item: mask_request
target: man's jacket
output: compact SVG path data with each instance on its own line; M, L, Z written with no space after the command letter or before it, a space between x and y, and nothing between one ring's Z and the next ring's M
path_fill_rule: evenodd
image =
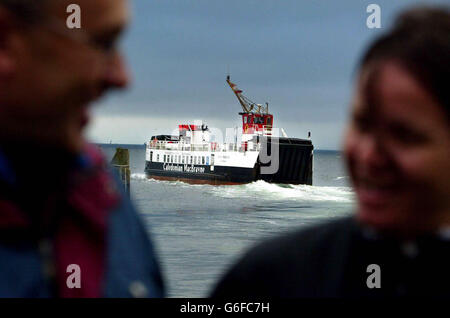
M63 179L62 185L37 200L33 199L33 191L21 192L20 184L15 184L15 172L7 158L0 150L0 297L164 297L163 281L153 247L147 233L137 213L126 196L116 176L108 169L97 147L91 146L79 157ZM36 193L47 193L37 188Z

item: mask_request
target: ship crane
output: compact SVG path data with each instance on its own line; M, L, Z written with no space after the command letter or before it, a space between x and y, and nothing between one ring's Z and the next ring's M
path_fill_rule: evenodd
M265 107L261 104L257 104L242 94L242 90L239 89L236 84L232 83L230 80L230 76L228 75L226 80L229 85L238 99L244 111L238 114L242 116L242 131L244 135L247 135L246 139L252 139L254 134L263 135L272 135L273 119L273 115L269 113L269 107L267 102Z
M239 89L236 84L232 83L230 80L230 76L228 75L226 80L229 85L235 94L241 105L243 109L243 112L249 114L268 114L268 103L266 103L266 106L261 105L254 102L244 95L242 94L242 90Z

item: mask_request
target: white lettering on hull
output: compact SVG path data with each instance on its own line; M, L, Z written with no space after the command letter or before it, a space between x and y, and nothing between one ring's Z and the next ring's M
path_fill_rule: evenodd
M189 164L181 165L174 165L165 163L163 166L163 170L168 171L186 172L191 173L205 173L205 168L203 167L196 167L193 165L187 165Z

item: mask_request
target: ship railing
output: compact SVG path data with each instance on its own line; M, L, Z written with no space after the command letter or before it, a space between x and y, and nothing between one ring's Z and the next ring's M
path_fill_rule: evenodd
M256 151L260 151L260 144L256 143L253 143L245 148L242 143L227 143L221 144L215 143L193 144L188 144L182 143L175 141L150 141L148 145L150 149L157 150L169 150L192 151L198 151L225 152L237 152Z
M263 124L262 129L258 129L254 132L256 132L256 134L266 136L271 136L273 132L273 126L271 125L264 125Z
M271 136L272 134L272 125L264 125L263 128L263 135L266 136Z
M192 144L189 148L189 150L194 151L210 151L210 147L209 144Z
M150 141L149 143L149 147L150 149L163 150L169 150L178 149L179 147L179 142L175 141Z
M150 149L161 150L169 150L192 151L212 151L218 149L218 147L217 146L213 148L210 143L196 144L191 144L175 141L150 141L149 143L149 147Z

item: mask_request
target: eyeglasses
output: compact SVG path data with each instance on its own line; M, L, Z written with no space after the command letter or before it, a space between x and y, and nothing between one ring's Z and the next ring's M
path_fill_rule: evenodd
M50 32L63 37L87 46L99 52L106 57L111 57L116 55L120 51L119 46L119 39L118 32L112 35L95 37L89 34L83 29L68 29L60 19L48 17L44 23L40 24L40 26Z
M38 25L43 28L52 33L63 37L87 46L103 54L104 56L109 58L116 55L120 51L118 43L119 35L121 30L119 28L116 32L112 32L110 36L97 37L97 38L89 34L84 29L69 29L62 20L55 17L45 16L43 23L32 23L27 19L17 14L6 5L1 3L0 5L8 10L10 14L14 15L17 18L24 23L34 28Z

